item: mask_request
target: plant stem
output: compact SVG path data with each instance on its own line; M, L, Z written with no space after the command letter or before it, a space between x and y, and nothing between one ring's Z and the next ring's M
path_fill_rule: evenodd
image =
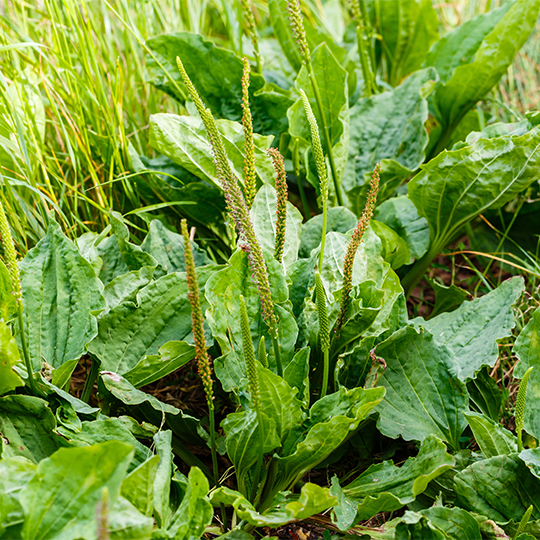
M325 396L327 392L329 376L329 351L327 348L324 352L323 378L320 397L321 398L325 397Z
M322 124L322 129L330 165L331 172L337 199L339 206L343 206L343 199L337 173L330 136L327 124L321 97L316 79L312 67L311 62L305 65L307 67L310 79Z
M262 465L264 450L264 437L263 428L262 417L259 404L256 409L257 418L260 437L260 446L259 453L253 478L253 482L251 494L250 499L253 503L255 502L258 490L258 487Z
M410 270L401 281L401 284L408 299L413 289L423 276L433 260L437 256L440 251L439 246L434 246L420 259L416 262Z
M25 333L24 328L23 311L23 307L22 300L19 298L17 302L18 312L18 320L21 343L25 365L28 373L28 379L31 391L34 395L38 395L37 388L33 376L33 368L31 360L29 354L27 346Z
M274 350L277 369L277 372L280 377L283 377L283 370L279 344L278 339L277 337L272 336L273 348Z
M212 459L214 482L217 487L219 484L219 474L217 458L216 445L215 420L214 406L213 402L208 404L209 410L209 418L210 440Z
M97 379L99 372L99 364L97 360L92 357L91 359L92 361L91 365L90 370L85 381L81 396L81 400L87 403L89 402L92 393L93 387Z

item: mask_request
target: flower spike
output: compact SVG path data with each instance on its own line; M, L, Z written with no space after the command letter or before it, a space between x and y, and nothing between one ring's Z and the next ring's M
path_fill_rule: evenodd
M350 301L350 295L352 288L352 281L353 265L357 250L363 237L369 226L376 203L380 177L380 164L377 164L373 172L365 206L361 217L357 224L347 248L344 260L343 271L343 283L340 310L336 326L336 336L338 337L342 326L346 320Z
M254 143L253 132L252 117L249 105L250 65L246 57L242 60L244 64L242 82L242 121L244 132L244 151L245 155L244 160L244 186L245 198L248 209L251 208L256 192L255 148Z
M329 192L328 187L328 177L325 159L323 151L317 122L308 99L304 91L300 90L302 101L310 128L312 144L312 149L316 165L319 178L321 199L323 208L323 222L320 253L319 256L319 269L322 269L325 245L325 241L327 229L327 209Z
M287 0L287 9L294 36L296 38L303 64L307 66L310 62L310 52L306 36L299 0Z
M214 398L213 393L212 367L211 360L208 354L203 325L203 316L200 304L199 290L194 259L187 227L187 223L184 218L181 223L181 228L184 239L184 255L186 267L186 274L188 290L188 297L191 307L192 328L198 366L198 371L202 381L208 404L212 404Z
M274 257L278 262L282 263L284 249L286 229L287 207L287 186L286 175L283 157L277 148L271 148L267 151L272 160L274 168L277 174L275 184L277 196L276 217L275 250Z
M241 5L243 13L247 23L248 33L252 42L255 57L257 65L257 69L260 74L262 74L262 60L260 55L258 39L256 29L255 21L252 9L251 0L241 0Z
M0 200L0 239L3 245L6 264L10 278L11 288L17 304L18 306L22 301L22 293L21 288L20 275L14 243L2 202Z

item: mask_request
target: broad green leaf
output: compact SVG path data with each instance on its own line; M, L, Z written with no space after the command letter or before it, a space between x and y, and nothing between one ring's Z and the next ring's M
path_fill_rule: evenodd
M0 538L9 538L9 532L5 535L3 534L8 528L22 525L24 518L24 512L19 500L19 493L32 478L36 472L36 465L32 462L22 457L0 459Z
M499 354L497 341L511 335L511 331L515 324L512 307L524 290L524 278L516 277L502 283L498 288L486 295L468 302L464 302L458 309L450 313L443 313L427 321L418 321L420 325L432 334L436 343L447 347L459 367L458 377L463 381L474 378L476 373L484 366L494 366Z
M204 125L199 117L185 116L180 116L169 114L154 114L150 120L150 142L151 146L200 179L212 185L220 187L221 183L214 164L214 154L207 135ZM239 179L243 179L244 147L244 136L242 124L228 120L217 120L217 125L222 137L230 166ZM265 151L271 146L272 136L263 136L254 134L256 172L262 183L273 183L274 171L271 160Z
M12 368L21 361L19 352L16 341L13 337L9 328L4 322L0 322L0 395L4 394L20 386L24 386L24 382Z
M276 430L275 421L261 411L262 427L259 423L259 418L255 410L251 410L228 414L221 424L226 436L226 446L228 455L235 468L236 477L241 491L245 492L246 486L250 486L248 475L253 469L261 453L266 454L279 447L281 442Z
M513 372L514 377L521 379L525 373L531 366L535 366L536 370L540 370L540 308L537 308L533 313L529 321L521 331L516 340L514 345L513 350L519 360Z
M305 417L300 400L296 397L297 391L289 386L285 380L267 369L259 365L258 367L259 375L261 409L275 425L276 432L279 440L283 443L291 431L302 423Z
M135 301L137 292L151 282L155 272L155 267L145 266L138 270L129 271L112 279L105 287L102 294L107 304L107 309L99 315L102 317L109 311L125 301Z
M528 38L537 21L540 4L539 0L518 0L504 4L501 8L480 16L459 27L434 46L424 64L436 67L441 77L441 83L436 89L433 100L439 119L445 130L453 130L468 111L493 88L512 63L516 54Z
M409 248L411 257L410 262L424 255L429 246L429 231L427 222L425 218L419 216L411 200L406 196L399 196L390 198L377 207L374 213L374 219L386 224L405 240Z
M426 69L411 75L396 89L359 100L350 110L350 128L349 157L343 187L349 198L349 206L359 217L363 209L372 172L377 163L381 163L381 185L378 197L381 201L387 198L402 181L408 177L421 165L425 157L424 152L428 142L428 135L424 125L428 117L427 97L430 93L438 74L432 69Z
M384 260L390 264L395 271L402 266L409 263L411 257L409 249L405 240L398 235L392 228L381 222L371 219L370 225L375 234L379 237L382 245L382 252L381 254Z
M136 367L141 361L146 364L145 355L156 355L162 345L173 340L191 340L191 308L188 298L187 283L185 273L174 272L152 282L138 292L136 302L125 301L117 306L99 320L98 335L89 346L89 351L99 359L103 370L124 374ZM203 288L207 278L219 267L213 265L199 268L198 273L199 287ZM208 306L201 297L203 313Z
M16 306L15 297L12 293L12 288L9 273L3 261L0 260L0 322L9 320L10 316L16 312Z
M309 380L310 366L309 362L310 356L310 351L309 347L305 347L296 351L295 355L291 361L284 370L283 377L290 387L298 391L297 397L301 400L305 408L309 408L310 390L310 378Z
M247 256L243 251L237 250L231 257L227 266L217 272L207 281L205 295L210 305L206 317L214 338L219 344L224 355L214 362L216 373L227 392L239 388L245 373L242 351L242 336L240 324L240 295L245 296L253 341L257 345L260 337L264 335L271 368L275 366L275 360L271 337L268 332L268 328L261 315L260 308L260 300L252 278ZM287 286L281 265L273 259L273 254L264 253L269 274L272 298L276 306L276 314L279 320L279 336L282 360L285 367L292 358L298 330L293 315L287 310Z
M191 444L201 444L202 429L199 420L171 405L160 401L152 395L136 389L124 378L114 373L103 371L99 380L103 385L103 391L107 393L128 407L136 407L137 411L142 412L146 420L157 426L163 426L163 423L171 429L176 436ZM102 395L102 387L97 386Z
M161 221L156 219L151 221L149 231L140 248L151 255L161 266L165 273L180 272L185 272L184 245L184 241L182 235L171 231L163 225ZM196 266L205 266L212 263L212 262L203 250L201 250L194 242L190 242Z
M226 487L221 487L211 493L211 501L214 506L222 504L233 507L240 518L255 526L279 527L293 521L306 519L333 506L336 500L329 492L328 488L324 488L312 483L305 483L302 488L298 499L292 500L280 496L280 504L260 513L256 509L245 497L238 492Z
M527 466L533 475L540 479L540 449L536 448L524 450L519 453L519 457Z
M386 361L387 366L378 383L387 389L385 400L376 408L380 415L377 426L384 435L393 438L401 436L406 440L422 441L431 434L447 442L455 450L460 449L459 440L462 432L466 425L466 421L462 413L468 409L468 395L465 385L457 378L458 367L449 350L443 345L438 345L428 330L406 327L398 331L376 348L376 355Z
M56 422L53 414L46 401L36 397L20 395L13 395L0 398L0 430L3 440L3 457L22 456L36 463L49 456L59 448L69 445L63 438L54 433Z
M222 224L225 218L225 202L221 188L210 185L201 181L186 170L178 166L168 158L164 156L159 156L151 160L143 156L139 156L131 144L128 144L128 150L133 170L140 174L137 178L137 186L142 195L150 202L158 204L165 200L174 203L181 203L181 215L196 222L200 229L209 229L222 239ZM173 203L170 210L178 212L178 206Z
M302 66L295 82L295 86L298 91L302 90L306 93L321 130L326 125L333 150L338 179L342 178L347 160L347 154L349 146L349 117L347 79L347 72L343 69L324 41L312 52L311 61L314 76L317 82L323 110L324 121L321 117L309 75L306 67ZM302 141L301 148L305 153L311 146L311 138L309 126L301 99L298 99L287 112L290 124L289 133L294 138L298 138ZM318 188L320 182L308 175L308 179ZM329 183L332 184L330 168L328 169ZM325 140L321 133L322 144L325 149Z
M26 515L23 531L23 539L52 539L62 534L61 538L79 538L78 532L85 526L93 528L95 536L97 524L95 517L97 503L101 500L103 488L108 488L111 506L115 503L120 491L121 483L133 454L132 447L116 440L88 447L61 449L39 463L36 474L20 494L20 500Z
M533 505L532 519L540 519L540 480L531 473L524 462L515 454L498 456L472 464L455 477L455 490L457 497L457 505L465 509L482 515L497 522L506 522L512 519L519 522L529 506Z
M479 525L475 517L462 509L455 507L451 508L440 506L435 506L419 512L428 518L429 522L442 531L447 539L479 540L483 539Z
M117 243L120 254L124 263L130 271L138 270L145 266L154 267L157 265L157 261L149 254L144 251L141 247L129 242L130 235L129 230L121 214L113 211L111 214L111 227Z
M170 341L159 348L158 354L154 355L147 355L131 369L124 374L124 376L136 389L156 381L175 371L185 365L195 357L195 350L194 346L184 341Z
M69 442L71 446L90 446L108 441L120 441L132 447L134 452L132 461L129 466L130 471L146 461L151 455L150 450L143 444L139 441L125 424L117 418L101 416L99 419L91 421L84 421L78 430L74 431L60 427L56 430L65 437Z
M154 493L154 480L160 459L159 456L153 456L134 469L123 481L121 489L122 496L135 506L141 513L151 517L154 503L153 497Z
M308 430L299 441L288 441L281 456L274 457L278 463L278 482L282 489L287 489L299 478L326 458L342 444L358 428L360 424L382 400L384 396L384 390L380 388L373 388L366 390L359 388L348 390L342 388L337 392L321 399L312 407L310 417L307 423Z
M302 227L300 240L299 257L306 258L310 257L312 251L320 246L322 237L323 218L323 214L318 214L306 222ZM328 209L327 216L327 234L332 231L342 233L346 233L355 228L358 220L356 216L348 209L344 207L333 207Z
M435 304L429 316L430 319L442 313L451 312L460 307L469 296L469 292L453 284L447 287L434 279L425 278L432 287L435 293Z
M241 83L243 66L242 61L231 52L218 47L198 35L189 33L175 33L151 38L146 43L161 66L157 64L154 58L148 58L147 65L151 84L182 101L186 100L187 93L176 63L176 58L180 57L188 74L203 100L213 113L219 117L237 121L241 120L241 98L242 92ZM282 93L265 88L265 78L253 71L249 91L255 133L279 135L287 130L286 111L291 103L291 99ZM162 65L168 73L163 73Z
M124 497L119 496L115 504L110 511L109 524L110 539L125 540L150 540L152 534L154 522L151 518L146 516L142 513Z
M176 540L189 540L201 538L204 533L207 526L212 522L213 512L212 506L207 496L209 489L208 481L202 471L196 467L192 467L188 476L188 484L186 492L178 509L171 519L167 532L170 536Z
M298 48L297 42L294 36L290 23L286 0L268 0L268 6L271 24L282 51L289 63L295 71L299 71L302 66L302 60Z
M482 414L471 412L465 412L464 414L473 433L475 439L482 452L486 458L509 454L513 453L517 451L517 441L514 435L500 424Z
M392 461L386 461L372 465L356 479L345 487L340 488L338 482L333 479L331 493L342 491L341 500L347 505L354 505L355 513L344 513L341 504L334 509L336 520L340 529L346 531L357 522L367 520L380 512L394 511L414 501L417 496L425 490L430 481L455 465L455 459L446 452L446 447L440 440L433 436L429 436L424 440L416 457L407 459L401 467L395 466Z
M475 379L468 381L467 386L470 396L471 403L477 410L493 420L498 421L503 400L502 392L493 377L490 376L489 369L486 367L477 373Z
M156 453L159 457L159 461L153 481L153 502L154 514L158 525L162 526L166 525L171 515L170 499L171 485L171 477L173 470L172 439L172 434L170 430L159 431L155 435L153 440L155 447Z
M381 36L383 54L386 59L389 83L393 86L397 86L404 77L420 68L431 46L438 38L438 29L439 21L431 0L375 0L375 6L378 32Z
M466 224L488 209L500 208L537 180L537 170L540 165L540 131L536 128L522 136L502 137L488 140L482 139L472 145L453 151L444 151L421 168L423 169L408 184L409 196L415 205L419 214L427 219L430 229L431 246L426 258L432 259L447 245Z
M75 244L63 234L58 224L51 218L48 233L26 256L20 264L23 294L25 326L29 353L35 370L41 369L42 360L57 368L67 361L79 359L86 350L86 346L97 333L97 321L95 315L106 306L101 295L102 285L91 266L80 254Z
M530 377L527 389L524 422L524 427L527 432L536 438L540 436L540 337L540 308L537 308L533 313L532 317L520 333L516 341L513 350L520 361L515 365L514 377L521 379L526 371L532 366L535 366Z
M275 188L268 184L262 186L255 196L250 213L255 232L258 238L262 248L271 253L275 250L276 217L277 197ZM286 270L297 260L300 243L300 234L303 219L301 214L297 208L287 201L287 207L286 228L283 259L283 265Z

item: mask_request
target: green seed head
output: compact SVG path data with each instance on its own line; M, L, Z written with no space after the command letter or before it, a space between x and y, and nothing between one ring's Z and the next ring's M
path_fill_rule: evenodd
M253 134L252 118L249 103L250 69L250 65L246 57L243 60L244 64L242 82L242 107L243 113L242 120L244 131L244 186L245 198L248 208L251 208L256 192L255 148Z
M330 346L330 339L329 324L327 310L326 295L322 279L318 271L315 276L316 292L316 301L319 323L319 338L322 351L325 352L329 350Z
M300 90L301 97L307 118L310 128L312 143L312 150L316 165L319 178L321 198L323 202L328 200L328 177L325 159L320 137L318 124L308 99L304 91Z
M261 336L258 347L258 358L259 362L264 366L262 367L268 368L268 360L265 347L265 341L264 336Z
M22 300L22 295L19 269L17 263L17 258L13 240L2 202L0 200L0 239L2 243L6 265L9 273L12 292L16 299L18 305Z
M274 148L269 148L268 153L272 160L274 168L276 172L276 179L275 184L277 197L276 218L275 249L274 257L278 262L282 263L285 241L287 209L287 185L285 168L284 164L284 160L278 149Z
M240 308L241 320L242 340L244 359L246 367L251 397L253 408L257 410L260 404L260 399L259 382L257 366L251 334L246 304L243 296L240 296Z

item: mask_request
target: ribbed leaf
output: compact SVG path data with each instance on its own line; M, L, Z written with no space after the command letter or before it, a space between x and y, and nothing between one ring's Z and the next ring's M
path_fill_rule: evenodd
M101 293L103 286L96 276L92 267L80 254L75 244L63 234L58 224L51 219L47 234L27 255L20 264L23 293L25 322L29 352L35 370L40 369L44 360L55 368L68 361L79 359L86 350L86 346L97 334L96 314L106 306Z
M516 277L502 283L498 288L486 295L469 302L465 302L456 310L449 313L443 313L427 321L416 319L416 323L432 333L436 343L446 346L459 366L459 378L463 381L474 378L477 372L485 365L493 367L498 357L499 353L497 341L511 335L511 331L515 325L512 307L524 290L524 278Z
M448 349L443 345L437 345L432 335L426 330L407 327L396 332L387 340L377 347L376 354L386 361L387 366L378 384L388 389L385 399L377 408L380 415L377 426L384 435L394 438L401 436L406 440L423 440L431 434L447 442L456 450L460 449L459 439L466 425L466 421L462 413L468 409L468 394L465 386L457 377L457 365Z

